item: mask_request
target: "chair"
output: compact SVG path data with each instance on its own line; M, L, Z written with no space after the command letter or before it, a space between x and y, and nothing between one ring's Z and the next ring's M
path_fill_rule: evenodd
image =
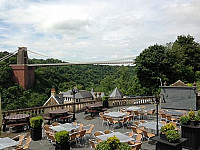
M107 129L107 130L104 131L104 134L108 134L114 132L112 131Z
M76 138L79 142L79 144L81 144L81 140L83 140L85 136L86 130L84 130L77 132L76 137Z
M145 120L140 120L140 123L147 123L147 121Z
M114 118L107 118L108 120L108 124L111 125L109 124L113 125L113 129L114 127L114 125L120 121L116 120L112 119Z
M94 125L92 124L88 125L91 127L87 130L86 128L86 136L88 133L91 137L92 130L93 132ZM85 127L87 127L86 125Z
M70 135L70 143L74 141L75 141L75 142L77 146L77 134L79 133L75 132L71 134Z
M57 122L53 122L52 125L53 126L57 126L61 124Z
M108 120L106 116L104 114L103 119L102 126L106 123L107 126L108 124Z
M91 148L90 149L92 150L96 148L97 143L96 140L89 139L89 144L90 142Z
M43 127L45 131L45 132L50 131L50 128L48 128L52 125L44 125Z
M79 129L77 130L82 131L83 130L83 126L84 126L81 122L79 125Z
M148 118L151 119L155 114L155 109L151 109L151 110L147 112L147 116L151 116Z
M124 134L132 138L134 134L133 132L125 132Z
M96 137L97 136L105 134L104 133L100 131L96 131L94 134L95 139Z
M130 117L126 117L121 120L119 120L119 121L122 125L124 130L125 123L127 126L128 122L128 118ZM117 121L117 122L118 122L118 121Z
M77 124L77 122L72 122L72 125L76 126Z
M149 141L150 138L155 136L155 134L148 132L145 130L143 132L144 138L145 138Z
M135 119L140 119L140 117L139 112L135 110L134 112L133 110L134 114L134 119L137 118Z
M46 136L47 134L47 138L51 143L55 142L55 138L53 134L52 133L48 133L47 131Z
M140 150L141 148L142 143L136 143L133 145L128 145L131 146L131 150Z
M162 113L161 116L161 121L167 121L166 116L166 114Z
M31 137L28 137L26 140L26 141L25 145L21 146L15 149L18 150L25 150L29 149L30 144L32 140Z
M131 126L131 128L133 132L134 133L138 134L142 134L144 132L138 128L134 126Z
M137 134L136 138L135 143L141 143L142 141L142 134Z
M16 149L22 146L22 145L25 135L18 135L20 136L16 136L19 138L18 143L16 147ZM14 136L13 140L15 138Z

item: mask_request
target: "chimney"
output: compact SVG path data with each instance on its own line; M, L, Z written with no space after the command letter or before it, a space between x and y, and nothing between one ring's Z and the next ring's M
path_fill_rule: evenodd
M54 95L52 96L56 96L56 92L55 88L52 88L51 91L51 96Z

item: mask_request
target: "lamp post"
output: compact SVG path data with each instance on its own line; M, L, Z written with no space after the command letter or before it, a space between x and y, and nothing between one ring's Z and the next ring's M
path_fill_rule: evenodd
M155 99L156 105L156 115L157 119L156 130L156 135L159 136L159 122L158 119L159 121L158 116L158 111L159 107L158 107L160 103L160 99L159 101L160 97L161 96L156 96L156 101ZM165 98L163 94L159 94L163 96L162 103L166 103Z
M75 107L75 102L76 104L75 99L75 95L78 91L78 90L75 86L72 90L73 98L74 102L73 103L73 121L77 120L76 119L75 114L76 109L75 111L76 108Z

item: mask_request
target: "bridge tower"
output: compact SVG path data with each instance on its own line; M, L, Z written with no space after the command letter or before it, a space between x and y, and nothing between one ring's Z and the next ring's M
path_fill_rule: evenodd
M35 67L33 66L28 66L28 58L27 47L18 47L17 60L17 64L13 64L9 66L12 68L15 81L17 83L24 89L27 89L28 87L33 85L35 80L35 73L34 75Z

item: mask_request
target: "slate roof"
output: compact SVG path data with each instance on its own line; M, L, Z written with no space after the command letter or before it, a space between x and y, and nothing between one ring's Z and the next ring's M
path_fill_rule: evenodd
M186 86L187 88L187 85L183 82L180 80L176 81L173 85L172 83L172 86Z
M79 92L75 94L75 98L78 99L92 98L92 94L89 92L85 90L79 90ZM62 92L59 94L63 94L63 97L73 97L72 92L72 90L68 90L67 92Z
M123 93L116 87L108 96L108 97L115 98L123 98Z

